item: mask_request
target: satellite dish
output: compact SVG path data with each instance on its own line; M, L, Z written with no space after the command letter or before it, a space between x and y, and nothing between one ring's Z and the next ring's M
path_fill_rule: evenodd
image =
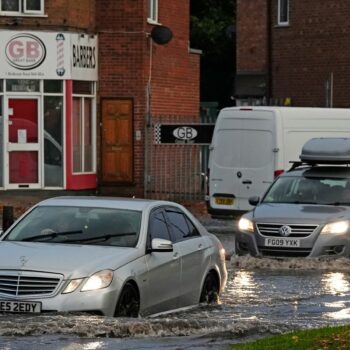
M172 31L167 27L165 26L156 26L152 29L151 33L151 37L156 44L162 45L167 44L172 39L173 35Z

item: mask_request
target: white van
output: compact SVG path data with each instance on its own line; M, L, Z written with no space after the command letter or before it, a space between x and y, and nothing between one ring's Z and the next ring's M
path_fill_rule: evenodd
M289 107L234 107L221 110L216 123L210 148L208 181L209 185L207 202L209 213L213 215L224 215L237 214L253 208L248 202L248 198L254 195L260 196L280 173L290 168L290 161L298 161L302 147L309 139L319 137L350 137L350 109L309 108Z

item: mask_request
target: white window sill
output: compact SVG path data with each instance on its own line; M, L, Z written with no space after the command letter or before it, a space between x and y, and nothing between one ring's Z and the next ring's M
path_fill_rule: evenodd
M20 13L4 12L0 12L0 16L3 17L34 17L43 18L47 18L48 16L47 14L31 13Z
M279 28L290 27L290 26L289 22L285 22L287 23L280 23L274 26L277 28Z

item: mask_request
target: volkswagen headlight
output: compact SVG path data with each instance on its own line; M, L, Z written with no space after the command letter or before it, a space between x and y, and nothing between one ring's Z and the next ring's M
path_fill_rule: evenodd
M113 279L113 271L109 270L104 270L99 272L98 272L91 276L86 282L81 290L82 291L89 291L101 289L108 287L111 283Z
M349 228L349 221L347 220L343 220L345 221L340 221L327 224L326 224L324 228L322 229L321 234L342 234L347 232Z
M239 221L238 226L240 231L254 232L254 227L253 222L245 218L241 218Z

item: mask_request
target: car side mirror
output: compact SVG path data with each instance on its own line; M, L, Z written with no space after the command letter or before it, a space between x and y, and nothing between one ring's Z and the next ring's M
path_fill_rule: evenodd
M169 240L162 239L158 238L153 238L155 239L152 239L151 247L151 251L154 252L172 252L173 250L173 245L171 241Z
M250 200L248 200L250 205L255 206L260 202L260 197L257 196L253 196L248 199Z

